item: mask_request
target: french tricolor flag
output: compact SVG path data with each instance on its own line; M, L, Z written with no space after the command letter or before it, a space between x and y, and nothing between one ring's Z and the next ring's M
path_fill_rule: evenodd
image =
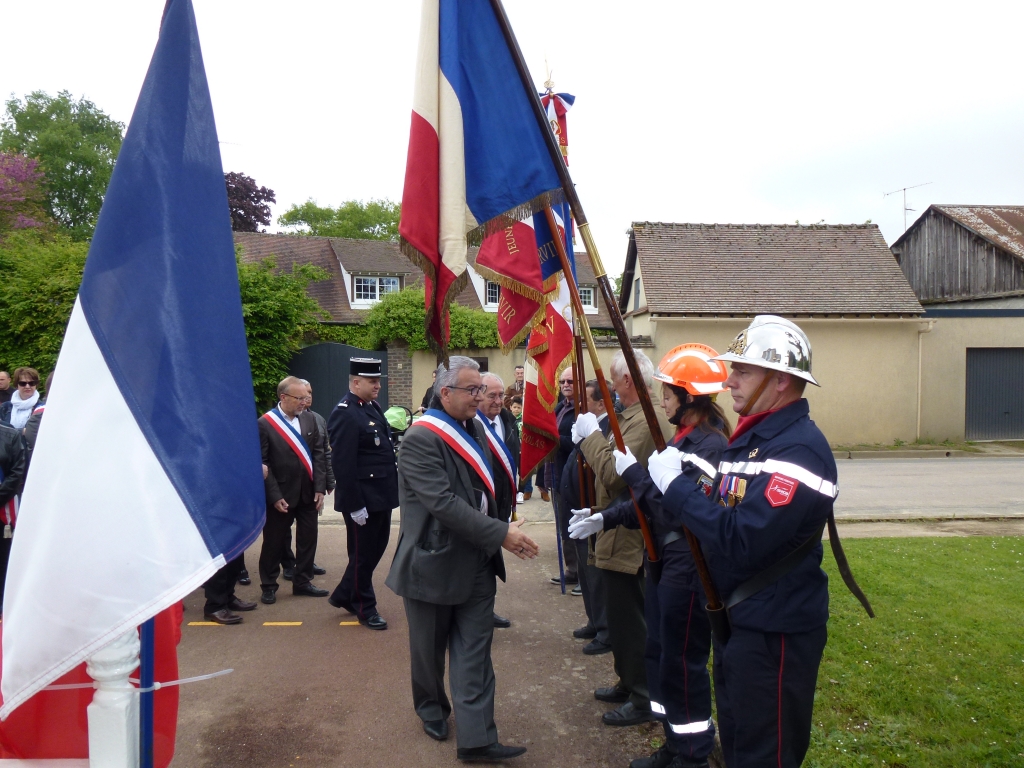
M10 560L3 617L2 716L6 716L34 694L110 642L181 599L254 541L263 526L265 504L257 421L225 186L215 123L191 1L168 0L154 54L121 149L86 262L84 277L62 346L23 497Z
M524 89L491 5L484 0L424 0L400 230L403 252L425 272L428 338L436 350L444 351L448 338L447 306L466 285L466 258L469 242L479 243L484 236L505 227L510 221L522 220L549 203L561 201L560 182L529 101L533 96Z

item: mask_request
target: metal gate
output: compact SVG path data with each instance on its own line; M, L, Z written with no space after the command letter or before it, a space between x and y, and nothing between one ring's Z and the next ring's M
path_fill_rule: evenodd
M382 367L381 388L378 401L384 410L388 408L387 351L370 351L343 344L326 342L306 347L298 351L292 359L289 368L290 375L310 381L313 391L312 409L327 419L339 400L349 391L349 362L351 357L365 357L381 359Z
M968 348L966 372L966 417L965 432L967 440L1015 440L1024 439L1024 348Z

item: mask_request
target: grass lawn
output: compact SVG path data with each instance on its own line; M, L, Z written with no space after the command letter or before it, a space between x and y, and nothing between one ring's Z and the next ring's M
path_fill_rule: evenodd
M855 575L871 601L878 618L871 620L844 586L826 544L824 564L832 582L829 639L818 677L812 743L804 766L872 766L941 767L1024 766L1024 537L1022 538L866 539L843 542Z

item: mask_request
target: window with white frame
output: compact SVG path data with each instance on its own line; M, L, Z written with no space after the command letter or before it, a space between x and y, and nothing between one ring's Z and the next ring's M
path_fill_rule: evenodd
M388 293L400 291L400 277L383 277L353 276L353 303L374 303Z
M496 306L499 304L500 296L500 287L498 283L491 281L486 281L486 290L485 297L487 306Z
M594 287L580 286L579 288L579 292L581 303L585 308L596 308L594 292Z

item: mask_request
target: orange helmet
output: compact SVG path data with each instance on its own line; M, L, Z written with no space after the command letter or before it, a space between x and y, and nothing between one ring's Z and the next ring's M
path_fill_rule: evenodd
M728 372L722 363L713 359L719 355L712 347L698 343L688 343L673 348L663 358L652 378L682 388L692 395L712 395L726 390L723 384L728 377Z

